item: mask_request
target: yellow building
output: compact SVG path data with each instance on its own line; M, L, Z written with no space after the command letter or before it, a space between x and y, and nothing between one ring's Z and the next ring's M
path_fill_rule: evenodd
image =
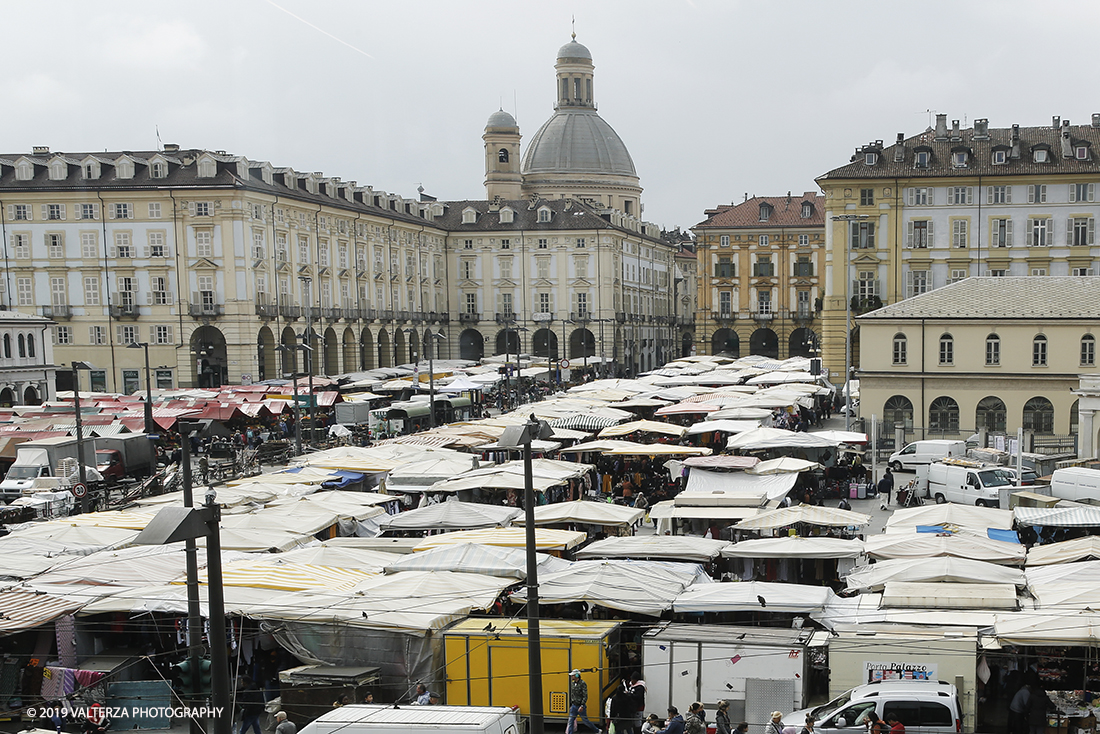
M759 355L777 358L808 356L819 346L820 273L825 242L823 197L809 191L801 196L753 197L741 203L705 211L707 219L695 226L698 282L696 320L697 350L699 354Z
M929 438L966 438L979 431L1015 437L1021 427L1036 447L1073 444L1067 437L1058 445L1055 436L1070 437L1078 433L1077 389L1084 375L1096 372L1096 341L1100 333L1100 277L981 277L969 278L877 310L857 318L863 340L877 347L865 350L860 365L860 412L866 420L875 415L883 421L881 436L892 441L895 427L906 427L906 440ZM1089 446L1096 446L1095 425Z
M817 179L825 194L826 243L824 278L823 353L826 366L843 375L845 360L846 311L850 308L855 315L973 276L1034 276L1085 275L1093 273L1100 258L1093 227L1100 208L1093 189L1100 178L1100 113L1087 125L1074 125L1055 116L1050 126L990 128L987 119L976 119L972 128L962 129L956 119L949 130L946 115L937 115L936 126L908 139L900 132L894 145L885 146L881 140L859 147L849 162ZM852 365L860 366L860 344L869 342L856 331L852 339ZM1036 299L1047 288L1036 282Z

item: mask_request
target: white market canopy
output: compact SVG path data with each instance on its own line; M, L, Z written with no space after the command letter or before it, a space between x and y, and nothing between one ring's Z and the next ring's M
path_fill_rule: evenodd
M1015 584L920 582L889 581L885 585L880 606L887 608L946 609L1001 609L1014 610L1018 608L1017 592Z
M1085 536L1080 538L1044 545L1035 545L1028 551L1026 563L1028 567L1067 563L1089 559L1100 559L1100 536Z
M583 601L618 610L658 616L670 608L678 596L694 579L694 574L674 570L658 563L608 560L592 560L574 562L568 570L539 577L538 593L540 603L557 604ZM515 601L526 601L526 589L521 589L510 597Z
M933 558L903 558L884 560L854 569L846 578L848 590L871 591L880 591L886 583L896 581L916 582L993 583L1003 584L1011 583L1017 586L1024 586L1026 582L1024 574L1017 569L985 561L949 556L942 556Z
M1012 511L952 503L944 503L905 508L895 510L886 523L885 533L913 533L916 526L941 526L956 529L968 529L984 535L988 528L1008 529L1012 527Z
M536 506L534 510L534 525L581 524L628 528L641 521L645 514L645 510L604 502L572 501ZM523 526L525 518L520 516L515 523Z
M824 430L822 431L810 431L810 435L816 436L841 443L852 444L864 444L870 442L867 433L833 430Z
M723 419L721 420L708 420L696 423L689 427L687 431L687 435L698 435L711 432L721 432L733 434L741 433L752 430L759 427L759 420L739 420Z
M864 542L858 539L847 539L827 537L803 537L789 536L783 537L752 539L740 541L724 549L720 555L729 558L794 558L811 559L856 558L864 553Z
M867 525L870 521L869 515L852 511L804 504L800 504L796 506L765 511L739 523L735 527L739 529L761 530L782 528L801 523L820 526L835 527L857 527Z
M755 582L733 582L695 585L688 588L674 601L673 610L678 613L707 612L740 612L744 611L794 613L822 612L833 593L826 587L783 583Z
M793 457L779 457L774 459L761 462L747 471L751 474L759 475L793 473L797 473L822 467L819 463Z
M447 501L389 516L381 520L379 524L383 530L427 530L432 529L455 530L507 527L524 513L521 509L510 507L467 502Z
M663 559L708 562L719 556L722 550L731 544L725 541L708 539L692 536L648 536L613 537L600 540L590 544L575 554L578 559L628 558L639 559Z
M1049 646L1100 646L1100 614L1090 611L1073 612L1068 610L1064 612L1025 612L1014 614L997 615L993 627L994 635L1002 645Z
M613 438L637 432L652 433L673 436L678 438L684 435L688 429L684 426L663 422L647 420L637 420L605 428L598 434L598 438Z
M685 491L696 493L715 492L739 492L751 494L765 494L768 499L778 499L784 496L794 487L798 477L797 473L765 475L748 474L747 472L727 472L709 471L705 469L693 468L688 477Z
M86 526L57 520L40 523L25 524L0 539L0 554L29 554L45 556L66 555L87 555L99 551L121 548L130 545L139 532L135 530L108 527Z
M807 448L825 448L837 446L839 442L819 437L803 432L797 432L776 428L760 427L729 438L727 449L755 450L788 447Z
M269 562L274 564L289 563L333 567L367 571L380 574L384 567L404 557L400 554L360 548L331 545L327 542L299 548L275 555Z
M470 543L516 548L526 548L526 529L515 527L450 532L424 538L414 549L418 552L437 547ZM586 540L587 536L585 532L546 528L535 528L535 549L546 551L563 551L576 547Z
M471 470L476 466L475 457L471 455L449 456L432 457L419 461L403 464L390 471L386 481L389 488L403 491L408 487L426 487L441 481L455 477Z
M396 557L384 568L387 574L409 571L449 571L467 573L474 573L518 579L527 578L526 549L501 547L469 543L444 546ZM571 562L539 552L537 556L540 579L542 574L565 570L571 567Z
M870 557L878 559L907 558L930 558L940 556L954 556L1007 565L1022 565L1027 551L1023 545L981 537L962 535L943 535L928 533L893 533L867 537L866 550Z

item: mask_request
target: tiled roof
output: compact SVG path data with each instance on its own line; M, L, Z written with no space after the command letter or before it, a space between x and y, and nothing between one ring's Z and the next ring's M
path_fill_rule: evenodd
M904 140L903 161L894 161L897 144L882 147L876 165L865 165L863 152L853 155L850 163L823 174L817 180L880 178L914 178L1022 175L1062 175L1100 172L1100 128L1089 125L1067 125L1072 143L1084 142L1091 146L1086 160L1062 157L1061 126L1019 127L1019 158L1008 157L1006 164L993 165L992 151L996 147L1012 149L1013 128L990 128L986 139L975 139L974 128L960 130L957 139L952 139L952 131L947 131L948 140L935 141L935 131L930 129ZM951 153L953 148L965 147L971 152L967 167L953 167ZM915 168L915 148L926 145L931 152L928 168ZM1050 151L1047 163L1034 163L1031 151L1037 146L1047 147ZM862 146L861 151L875 151L876 145Z
M969 278L901 301L863 315L858 319L937 319L996 320L1045 319L1100 319L1100 276L1055 276L1009 277L982 276Z
M455 234L489 232L534 232L544 231L548 233L565 230L582 230L605 229L622 231L643 239L668 246L669 244L639 232L614 225L595 210L580 201L569 199L540 200L533 203L529 200L509 200L496 202L485 200L463 200L441 202L446 205L446 213L434 219L435 224ZM476 223L463 224L463 212L472 208L477 211ZM552 211L551 221L547 222L538 222L538 211L545 207ZM513 211L513 222L501 222L500 209L508 207Z
M814 192L807 192L800 196L785 196L753 197L741 203L722 206L706 212L709 218L696 225L696 228L771 228L824 226L824 197ZM761 221L760 214L761 204L771 206L771 211L767 221ZM805 201L813 205L810 218L802 218L802 206Z

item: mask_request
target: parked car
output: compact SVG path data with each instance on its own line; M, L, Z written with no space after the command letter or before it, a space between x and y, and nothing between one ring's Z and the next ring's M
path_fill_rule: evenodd
M955 686L945 681L915 680L883 680L855 687L827 703L815 708L796 711L783 717L781 725L794 727L803 725L807 714L813 713L817 720L817 729L826 731L845 730L854 734L865 731L868 712L872 710L882 719L893 713L905 727L907 734L958 734L963 728L958 692Z

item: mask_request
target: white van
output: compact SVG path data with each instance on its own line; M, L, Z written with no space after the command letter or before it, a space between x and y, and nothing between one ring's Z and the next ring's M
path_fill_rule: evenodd
M1083 467L1068 467L1055 470L1052 475L1050 487L1052 496L1062 499L1077 501L1090 501L1100 502L1100 470L1091 469Z
M807 713L813 713L817 720L816 729L838 734L845 731L851 734L862 734L866 729L866 714L872 709L883 720L891 713L905 726L906 734L958 734L963 728L957 688L946 681L889 680L874 682L851 689L829 702L818 707L794 712L783 717L782 722L783 727L803 726Z
M920 465L925 465L944 458L965 456L967 450L965 441L951 440L922 440L911 443L889 457L888 464L893 471L899 471L903 469L913 471Z
M428 705L424 706L401 706L374 704L344 706L330 710L300 730L300 734L354 734L406 732L410 734L425 732L440 734L522 734L524 730L518 710L514 708Z
M973 465L949 464L935 462L928 467L927 496L934 499L939 504L947 502L978 506L999 507L999 493L1001 487L1018 486L1018 481L1014 470L994 465L988 465L975 462L965 462Z

